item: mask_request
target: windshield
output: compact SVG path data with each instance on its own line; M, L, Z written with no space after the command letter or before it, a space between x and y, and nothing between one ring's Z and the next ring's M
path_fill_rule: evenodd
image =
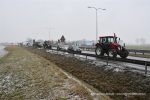
M114 42L114 38L108 38L108 42Z
M100 37L100 42L104 43L117 42L117 38L116 36L115 41L113 37L102 37L101 39Z

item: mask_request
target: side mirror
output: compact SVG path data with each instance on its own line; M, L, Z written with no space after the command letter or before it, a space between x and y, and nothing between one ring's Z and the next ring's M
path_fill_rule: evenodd
M120 37L118 40L118 43L120 43Z

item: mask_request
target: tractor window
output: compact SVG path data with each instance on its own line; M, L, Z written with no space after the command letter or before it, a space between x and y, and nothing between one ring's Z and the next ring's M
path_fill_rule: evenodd
M115 38L115 41L113 37L101 37L99 41L99 42L104 43L106 43L117 42L117 38Z
M108 43L108 38L102 38L102 43Z
M114 38L108 38L108 42L114 42Z

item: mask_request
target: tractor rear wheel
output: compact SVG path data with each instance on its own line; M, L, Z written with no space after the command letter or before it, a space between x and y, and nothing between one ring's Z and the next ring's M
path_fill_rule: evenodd
M96 47L95 52L96 55L99 56L104 56L104 53L101 47Z

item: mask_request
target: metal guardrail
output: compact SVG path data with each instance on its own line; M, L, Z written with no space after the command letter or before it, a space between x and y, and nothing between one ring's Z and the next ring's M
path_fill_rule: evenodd
M113 58L113 57L108 57L108 56L98 56L94 54L89 54L89 53L77 53L77 52L72 52L72 54L79 54L80 55L86 56L86 59L88 55L89 57L96 57L96 58L101 58L101 59L107 60L108 59L108 60L114 60L114 61L122 61L122 62L128 62L128 63L139 64L139 65L146 65L146 66L150 66L150 61L144 61L144 60L129 59L129 58L123 59L123 58ZM50 49L56 51L68 52L67 50L56 50L56 49ZM70 53L70 52L69 53Z
M78 48L85 50L94 50L95 48L95 46L81 46Z
M145 75L149 74L148 73L148 69L147 71L148 68L146 67L150 66L150 61L146 61L133 59L125 58L127 59L120 58L116 58L105 56L98 56L94 54L84 53L82 53L72 52L73 56L75 54L86 56L86 60L88 56L90 57L94 57L99 58L105 60L106 60L107 65L108 65L108 61L110 60L114 61L118 61L130 63L134 64L143 65L145 66ZM60 50L58 51L69 52L66 50ZM53 49L51 49L57 51L59 50ZM69 53L71 53L70 51Z
M128 49L128 51L136 54L137 53L142 53L144 55L146 53L150 54L150 50L140 50Z

